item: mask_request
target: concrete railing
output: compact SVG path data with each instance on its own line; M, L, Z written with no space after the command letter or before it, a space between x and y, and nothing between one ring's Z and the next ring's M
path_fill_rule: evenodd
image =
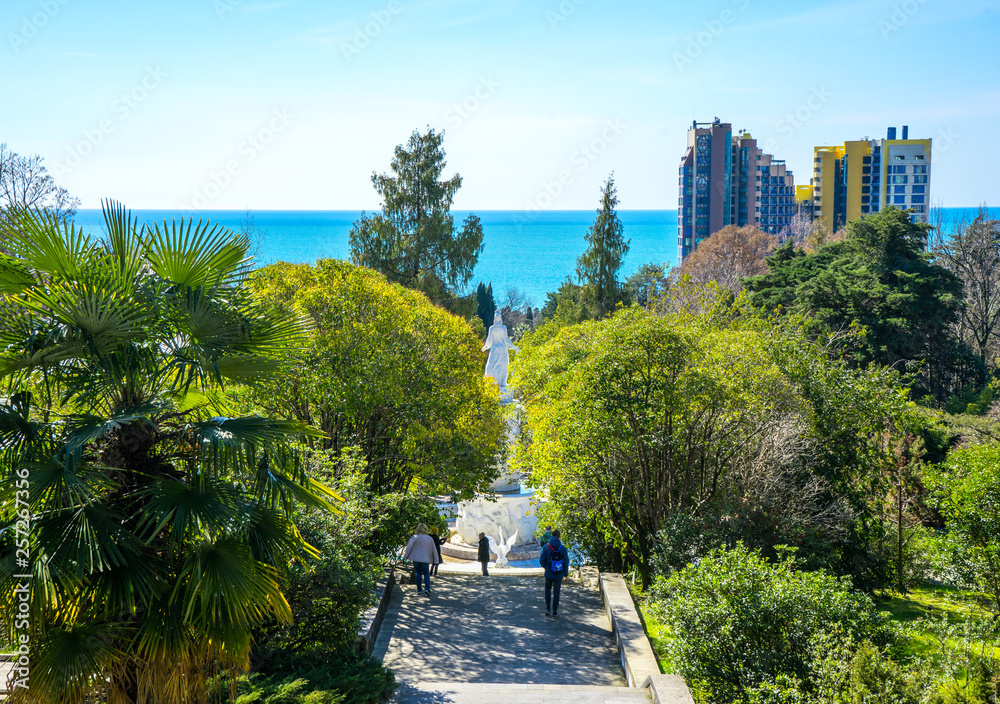
M388 606L392 591L396 583L394 570L388 574L386 578L377 585L377 602L362 614L355 646L356 651L371 656Z
M649 690L651 699L653 704L694 704L693 698L683 678L678 675L655 674L648 677L644 684Z
M654 704L695 704L683 678L677 675L665 675L660 673L659 666L625 581L620 574L606 573L599 576L600 590L612 631L617 643L623 669L630 687L648 687Z

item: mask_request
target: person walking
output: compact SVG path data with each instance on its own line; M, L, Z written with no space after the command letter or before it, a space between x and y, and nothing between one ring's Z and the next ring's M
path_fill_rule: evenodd
M484 532L480 532L479 535L477 560L482 564L482 574L485 576L489 576L487 567L490 557L490 552L489 541Z
M443 561L441 547L444 541L438 534L436 530L430 533L431 537L434 541L438 559L438 562L430 566L430 574L436 576L438 573L438 568L441 562Z
M540 545L543 547L547 544L550 539L552 535L552 526L546 526L545 531L541 537L539 541Z
M559 618L558 613L560 598L561 582L569 576L569 557L565 546L560 543L560 531L557 529L552 532L551 539L543 546L539 562L541 567L545 568L545 586L544 590L545 602L545 617Z
M422 594L427 597L431 596L430 583L430 575L429 571L430 565L438 564L440 560L434 540L428 533L427 525L421 522L416 528L404 551L403 558L413 561L418 596ZM421 590L421 578L425 587Z

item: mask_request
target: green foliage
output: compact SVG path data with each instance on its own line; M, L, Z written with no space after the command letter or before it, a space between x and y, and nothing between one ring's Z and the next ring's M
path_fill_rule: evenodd
M294 381L271 384L248 400L268 413L287 413L324 431L323 446L339 457L349 446L361 448L369 489L375 494L408 492L416 481L429 493L454 492L465 497L486 489L496 473L495 462L506 449L504 420L495 385L484 379L482 345L465 321L434 306L421 294L390 283L378 273L337 260L320 260L315 266L278 264L256 272L252 286L273 306L308 317L314 330L303 350Z
M623 286L628 300L633 301L639 305L645 307L650 305L664 296L669 288L666 266L662 264L648 263L642 266L634 273L626 279Z
M1000 380L994 379L988 384L980 388L972 384L966 386L948 399L944 406L945 412L952 414L965 414L977 416L986 415L991 409Z
M458 230L450 213L453 198L463 182L458 174L447 180L440 180L445 167L445 153L442 147L444 133L429 129L424 135L415 130L406 145L397 145L391 164L392 174L372 174L372 183L382 199L382 210L370 216L363 214L348 233L352 262L379 271L391 281L424 292L434 303L454 305L456 293L468 283L483 246L483 231L478 217L471 213Z
M353 704L377 704L388 700L396 686L393 674L374 659L358 655L331 659L312 655L282 661L279 669L271 669L240 676L231 681L219 677L214 683L220 704ZM230 695L234 688L236 695L234 700Z
M329 511L334 494L306 474L292 442L316 433L299 422L233 415L219 393L224 384L278 379L279 357L293 353L306 337L302 320L266 307L244 286L249 240L213 225L182 221L142 228L120 205L104 206L106 239L96 241L47 212L10 209L0 225L5 244L1 267L0 374L9 392L0 406L2 493L0 521L0 573L5 613L15 613L14 574L31 570L33 588L27 624L5 618L4 629L29 629L32 640L30 701L75 703L89 698L136 702L154 690L163 702L199 701L204 695L206 670L247 668L254 630L271 621L287 622L292 615L282 587L291 565L312 551L293 524L292 513L300 504ZM17 565L15 548L30 550L31 566ZM11 700L22 701L25 690L14 690ZM19 514L15 500L29 504Z
M938 507L946 521L949 542L955 556L954 563L964 565L963 573L978 587L992 596L996 613L1000 614L1000 445L980 445L951 451L946 462L938 468L929 468L926 477L938 502Z
M981 383L984 372L982 363L970 349L956 338L953 330L962 304L962 280L933 262L925 250L928 226L911 222L907 213L891 207L850 223L844 241L822 246L813 255L794 248L791 240L767 260L770 273L746 280L752 303L770 311L779 310L809 315L820 332L830 337L852 328L863 328L865 335L852 337L844 353L855 365L905 365L917 375L916 396L928 393L942 401L967 382Z
M623 300L624 292L616 276L629 247L629 241L623 238L623 228L616 211L618 201L612 173L603 186L601 203L594 222L586 233L588 248L577 260L577 276L584 289L585 300L592 306L596 317L604 317L614 310L616 305Z
M800 572L793 558L787 556L778 562L770 562L739 544L731 550L715 550L699 562L657 582L650 594L649 609L666 624L672 637L664 644L666 657L686 679L701 701L724 702L783 701L765 695L768 690L787 689L792 681L811 689L812 668L811 653L829 652L833 646L870 643L862 648L881 648L893 642L894 633L869 596L853 590L848 578L839 579L821 571ZM871 680L872 665L858 664L860 682Z
M486 287L481 281L477 288L476 295L477 309L476 313L482 322L484 327L488 330L493 323L495 313L497 309L494 298L491 283Z
M573 283L568 277L560 286L557 291L547 293L545 305L540 311L545 322L555 327L578 324L594 318L595 314L586 301L584 287Z
M725 515L750 520L761 532L759 546L790 543L807 547L810 555L876 584L883 580L885 556L878 553L883 534L880 476L888 458L884 441L912 423L895 374L882 370L851 370L813 343L791 319L777 324L751 316L738 304L698 314L655 315L633 306L607 320L563 327L545 325L522 340L522 350L514 366L514 381L524 396L532 442L519 450L518 462L533 469L533 484L548 488L554 497L549 512L560 524L595 536L572 535L575 541L607 556L609 545L620 553L610 564L637 568L646 586L651 579L656 535L682 513L701 526Z

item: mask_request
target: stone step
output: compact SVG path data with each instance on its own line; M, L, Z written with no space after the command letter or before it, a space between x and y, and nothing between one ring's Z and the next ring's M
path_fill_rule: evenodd
M517 684L415 682L400 684L390 704L614 704L649 703L648 689L610 686Z

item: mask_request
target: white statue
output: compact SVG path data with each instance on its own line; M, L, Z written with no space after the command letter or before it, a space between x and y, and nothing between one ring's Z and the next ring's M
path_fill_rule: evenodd
M500 568L509 566L507 555L513 547L518 537L516 532L505 541L504 539L502 525L499 528L499 543L495 541L492 536L487 535L491 551L497 555L497 559L495 563L495 567Z
M506 326L502 325L501 313L497 311L494 317L494 323L489 329L482 351L489 351L485 369L485 376L493 378L502 391L506 389L507 383L509 358L507 349L519 350L508 337Z

